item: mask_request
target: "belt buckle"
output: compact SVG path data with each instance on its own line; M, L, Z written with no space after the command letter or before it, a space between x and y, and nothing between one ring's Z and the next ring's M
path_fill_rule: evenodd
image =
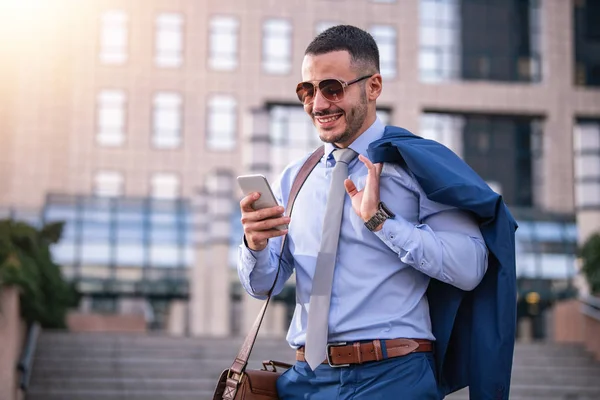
M350 364L342 364L336 365L332 364L330 349L333 347L342 346L347 344L347 342L338 342L334 343L327 343L326 348L326 357L328 365L333 368L337 368L346 367L350 366Z

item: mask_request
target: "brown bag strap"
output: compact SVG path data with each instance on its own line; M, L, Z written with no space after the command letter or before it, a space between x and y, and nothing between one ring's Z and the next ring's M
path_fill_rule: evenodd
M268 296L242 346L235 360L230 369L230 377L232 373L238 374L238 379L247 366L249 357L257 337L258 333L260 327L277 281L281 266L281 262L283 254L283 249L287 240L287 233L283 238L280 252L278 268L274 283L269 292ZM302 166L295 178L291 189L286 209L286 214L290 217L296 197L307 178L324 154L324 146L319 146L309 157ZM237 384L240 380L228 379L227 384L228 388L237 391ZM235 389L231 386L235 383ZM236 396L234 391L233 396Z

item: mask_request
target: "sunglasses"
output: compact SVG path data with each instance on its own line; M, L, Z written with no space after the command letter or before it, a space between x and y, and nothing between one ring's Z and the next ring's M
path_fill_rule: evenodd
M345 88L353 84L373 76L374 75L366 75L347 82L336 79L326 79L318 82L318 85L312 82L301 82L297 85L296 92L299 100L305 105L311 104L314 100L316 94L317 86L325 99L330 102L338 102L344 99L345 92Z

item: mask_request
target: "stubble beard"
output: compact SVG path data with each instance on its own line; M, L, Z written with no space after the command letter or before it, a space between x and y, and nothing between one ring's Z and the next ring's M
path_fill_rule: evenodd
M346 120L346 129L339 134L333 137L327 137L320 131L318 132L321 140L325 143L330 143L343 144L354 140L357 136L367 116L367 104L366 93L362 92L359 104L351 109L349 113L344 113L344 117Z

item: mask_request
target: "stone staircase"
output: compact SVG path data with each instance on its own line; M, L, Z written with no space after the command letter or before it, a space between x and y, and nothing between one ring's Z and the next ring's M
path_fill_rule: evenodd
M176 338L157 335L122 334L80 334L46 331L39 337L31 384L25 400L198 400L211 399L215 383L221 371L229 367L241 344L241 339ZM517 344L510 400L540 399L551 400L600 400L600 364L596 362L578 346L545 344ZM249 368L259 368L261 360L271 358L290 363L294 362L294 353L282 339L260 338L253 350ZM446 397L450 400L465 400L469 398L465 390Z

